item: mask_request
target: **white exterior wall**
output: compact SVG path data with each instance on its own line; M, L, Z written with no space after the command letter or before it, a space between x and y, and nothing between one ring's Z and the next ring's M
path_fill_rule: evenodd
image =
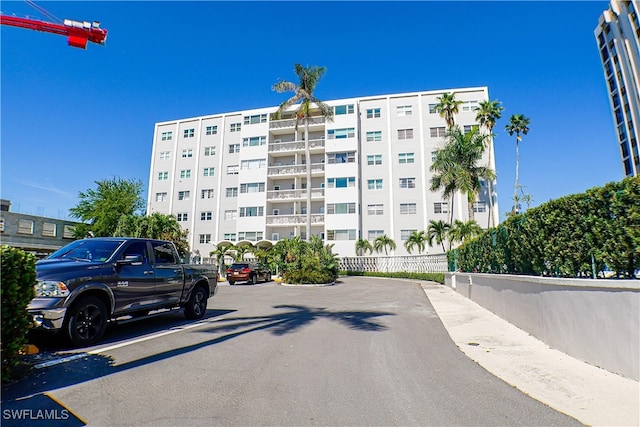
M204 258L222 241L238 242L243 233L261 233L261 240L273 241L272 237L285 238L306 234L306 178L304 126L300 125L298 131L286 120L272 121L270 116L278 107L265 108L157 123L154 132L147 211L180 215L182 228L189 230L189 242L193 251L198 250ZM438 114L429 112L429 105L438 103L436 98L446 92L454 92L458 100L479 102L489 99L487 87L480 87L376 96L326 101L329 106L353 106L353 112L335 115L333 122L311 123L309 137L311 149L312 235L319 235L328 243L334 244L334 252L342 256L355 256L355 239L369 237L370 232L386 234L395 241L398 249L388 254L407 255L402 238L411 230L426 230L431 219L449 221L449 213L435 213L435 202L449 202L430 190L432 154L443 142L443 137L431 137L431 127L445 128L444 120ZM460 126L476 124L473 105L462 104L455 123ZM466 196L457 196L454 206L454 219L468 220ZM475 219L485 228L488 221L488 195L485 190L478 199L486 204L485 212L476 212ZM240 208L263 207L262 216L240 217ZM241 193L242 184L263 183L263 192ZM336 210L355 203L355 212L329 214L326 209L337 205ZM265 159L260 169L242 169L243 161ZM330 156L353 152L348 162L330 162ZM264 145L243 146L243 138L264 138ZM332 136L331 131L353 128L353 134L343 138ZM266 121L247 125L244 118L266 114ZM331 188L330 181L347 177L347 187ZM382 180L382 188L368 190L368 180ZM381 215L369 215L369 205L382 205ZM379 138L367 142L368 132L380 132ZM379 110L379 116L366 117L368 109ZM214 168L214 176L204 176L204 168ZM438 245L428 249L431 254L443 252ZM179 201L179 195L189 191L189 197ZM159 180L160 172L168 172L167 179ZM162 141L167 132L172 132L171 139ZM217 126L215 133L206 131L210 126ZM190 170L190 177L181 176L181 172ZM191 150L191 157L182 155L184 150ZM496 203L494 218L498 218L498 208ZM484 161L488 163L488 150Z

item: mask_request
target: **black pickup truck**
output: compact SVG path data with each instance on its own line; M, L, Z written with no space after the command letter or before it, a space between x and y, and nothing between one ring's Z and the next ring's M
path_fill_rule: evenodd
M205 315L208 299L217 292L217 270L214 266L182 264L173 243L168 241L136 238L115 238L93 238L74 241L36 263L37 281L35 288L36 295L28 307L36 329L62 332L74 346L87 346L97 343L104 333L109 320L124 316L144 316L152 310L167 308L184 308L184 315L190 319L200 319Z

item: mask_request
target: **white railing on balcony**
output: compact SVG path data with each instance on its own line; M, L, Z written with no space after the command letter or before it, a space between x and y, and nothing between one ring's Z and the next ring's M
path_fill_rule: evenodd
M306 224L307 220L307 214L300 214L296 215L293 215L271 215L266 217L266 225L293 225ZM311 224L324 224L324 214L311 214Z
M283 120L276 120L270 121L269 126L270 129L276 129L288 127L294 127L297 119L285 119ZM320 125L325 123L325 117L311 117L309 120L309 125ZM304 127L305 124L303 120L298 120L298 127Z
M340 259L340 269L344 270L368 272L405 272L428 273L438 273L448 271L448 267L446 254L435 254L433 255L416 255L394 256L368 256L344 257Z
M288 141L290 142L269 143L269 152L279 152L296 151L300 151L305 150L305 141ZM324 148L325 144L324 139L314 139L309 141L309 146L310 150L316 149L320 148L320 149Z
M273 190L267 192L267 200L280 200L297 199L301 199L306 198L306 189L292 189L290 190ZM324 198L324 188L313 188L311 191L311 195L312 199Z
M268 176L287 175L293 175L302 174L306 173L306 165L283 165L281 166L270 166L268 169ZM324 163L317 163L311 165L311 172L313 173L324 172Z

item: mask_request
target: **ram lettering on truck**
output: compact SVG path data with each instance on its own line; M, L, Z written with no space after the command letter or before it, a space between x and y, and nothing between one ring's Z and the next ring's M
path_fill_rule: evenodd
M129 315L133 317L144 316L152 310L167 308L182 308L187 319L200 319L205 315L208 299L217 292L217 270L215 266L182 264L173 243L168 241L136 238L92 238L74 241L36 263L37 281L35 287L35 298L30 302L28 309L36 329L62 332L74 346L86 346L94 344L101 339L110 320Z

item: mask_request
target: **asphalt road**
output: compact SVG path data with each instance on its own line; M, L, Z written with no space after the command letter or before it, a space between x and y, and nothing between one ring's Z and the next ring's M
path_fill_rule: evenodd
M35 376L3 390L3 409L16 404L31 405L24 396L49 397L90 426L167 426L226 425L247 426L366 425L397 426L582 425L575 420L559 413L506 384L469 359L453 343L420 286L400 281L349 277L330 287L285 287L275 283L220 287L219 293L209 301L207 317L198 323L185 321L181 313L172 313L109 328L104 342L93 348L69 350L52 346L37 357L40 362L53 364L36 370ZM31 425L72 425L67 421L32 421Z

